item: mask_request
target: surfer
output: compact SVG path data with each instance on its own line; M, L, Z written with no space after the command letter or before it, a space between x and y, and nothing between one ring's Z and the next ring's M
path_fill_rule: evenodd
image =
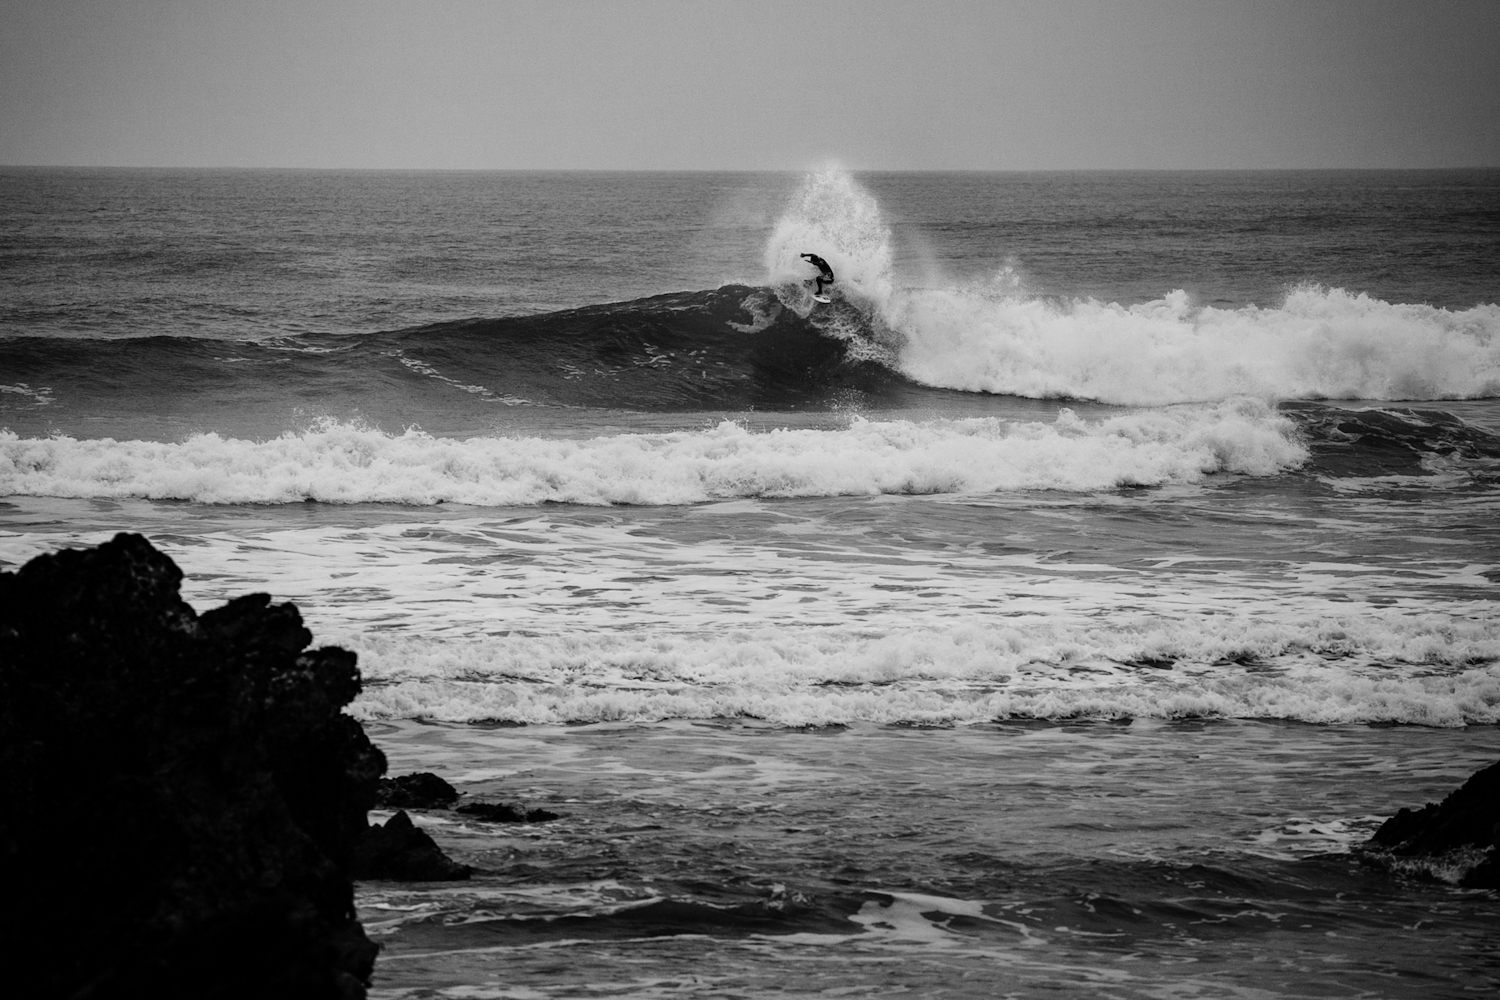
M823 286L833 284L835 280L834 272L828 263L818 255L803 252L800 257L817 267L820 272L816 279L816 296L821 298Z

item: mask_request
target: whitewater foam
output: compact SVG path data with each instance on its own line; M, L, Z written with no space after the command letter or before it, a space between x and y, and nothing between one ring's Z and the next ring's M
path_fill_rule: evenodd
M748 717L785 725L847 724L852 722L951 724L1002 718L1195 718L1288 719L1314 723L1396 722L1445 727L1500 722L1500 634L1493 623L1453 623L1420 616L1388 616L1274 623L1212 618L1121 627L1055 621L999 622L984 619L875 636L847 629L760 628L703 636L610 634L499 637L462 641L365 633L343 640L359 652L368 687L352 710L361 719L420 718L458 722L488 720L534 723ZM1221 657L1225 648L1263 653L1260 670ZM1173 660L1137 665L1170 649Z
M957 289L911 291L894 297L888 307L887 321L905 336L899 367L914 380L941 387L1038 397L1066 397L1135 405L1156 405L1250 395L1271 399L1429 399L1500 396L1500 306L1482 305L1458 312L1422 305L1391 304L1362 294L1310 286L1292 291L1280 307L1224 309L1194 306L1181 290L1139 305L1015 296L998 299Z
M356 424L327 420L311 429L259 442L199 433L180 443L21 437L0 431L0 495L194 500L202 503L381 502L422 505L449 502L488 506L558 502L590 504L680 504L727 498L983 492L1037 489L1080 491L1198 481L1217 472L1268 476L1306 461L1291 421L1259 401L1240 400L1210 406L1163 409L1087 421L1064 409L1051 424L992 419L871 421L854 416L842 430L782 429L759 433L727 420L705 430L660 434L624 434L577 440L512 437L438 438L412 428L398 435Z

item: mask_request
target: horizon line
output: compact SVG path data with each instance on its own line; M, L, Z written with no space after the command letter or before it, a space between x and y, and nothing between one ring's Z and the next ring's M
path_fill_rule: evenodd
M0 171L21 170L67 170L172 171L374 173L498 173L657 174L796 174L822 169L822 166L737 168L733 167L443 167L227 165L155 165L36 163L0 163ZM1397 166L1149 167L1108 166L1100 167L1050 167L870 168L843 166L850 173L861 174L1150 173L1440 172L1500 170L1498 163L1437 166Z

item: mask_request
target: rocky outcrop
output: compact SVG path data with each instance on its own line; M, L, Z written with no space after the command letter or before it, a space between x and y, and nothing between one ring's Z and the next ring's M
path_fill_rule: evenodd
M430 772L419 772L392 778L381 778L376 791L376 805L385 808L408 809L448 809L459 799L459 792L445 780Z
M552 821L560 818L559 814L540 808L527 809L521 806L494 802L470 802L454 807L461 794L450 784L440 777L430 772L419 772L392 778L382 778L377 789L377 805L386 808L434 810L451 810L484 822L501 823L535 823ZM362 877L387 877L383 876L357 876Z
M353 654L337 648L315 649L295 607L251 594L200 616L179 597L180 570L141 536L122 534L103 546L37 557L16 573L0 573L0 870L7 895L0 935L8 992L31 997L349 998L363 996L377 950L355 920L350 867L385 761L358 724L341 711L361 688Z
M486 822L507 823L545 822L559 818L557 814L541 809L527 809L502 803L467 803L452 809L461 795L451 784L431 772L420 772L380 780L376 792L376 805L400 810L382 825L372 825L356 839L351 870L355 878L366 880L447 881L468 879L475 869L448 859L426 832L417 827L405 810L452 811Z
M543 809L537 808L528 810L521 807L503 803L493 803L473 802L459 806L455 811L482 821L497 823L533 823L553 821L559 818L559 814Z
M405 811L399 811L383 825L373 825L356 841L352 870L355 878L415 881L450 881L467 879L472 871L468 866L456 863L443 854L429 835L415 826Z
M1361 849L1361 856L1372 863L1397 870L1439 876L1468 888L1500 889L1500 762L1476 773L1465 784L1438 804L1429 803L1418 811L1404 808L1385 822Z

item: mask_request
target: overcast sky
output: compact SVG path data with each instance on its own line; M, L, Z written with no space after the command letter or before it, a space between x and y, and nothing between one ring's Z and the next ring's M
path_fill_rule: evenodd
M1500 166L1500 0L1027 0L888 2L753 2L424 0L0 0L0 164L438 168L799 169L832 159L854 169L969 169Z

